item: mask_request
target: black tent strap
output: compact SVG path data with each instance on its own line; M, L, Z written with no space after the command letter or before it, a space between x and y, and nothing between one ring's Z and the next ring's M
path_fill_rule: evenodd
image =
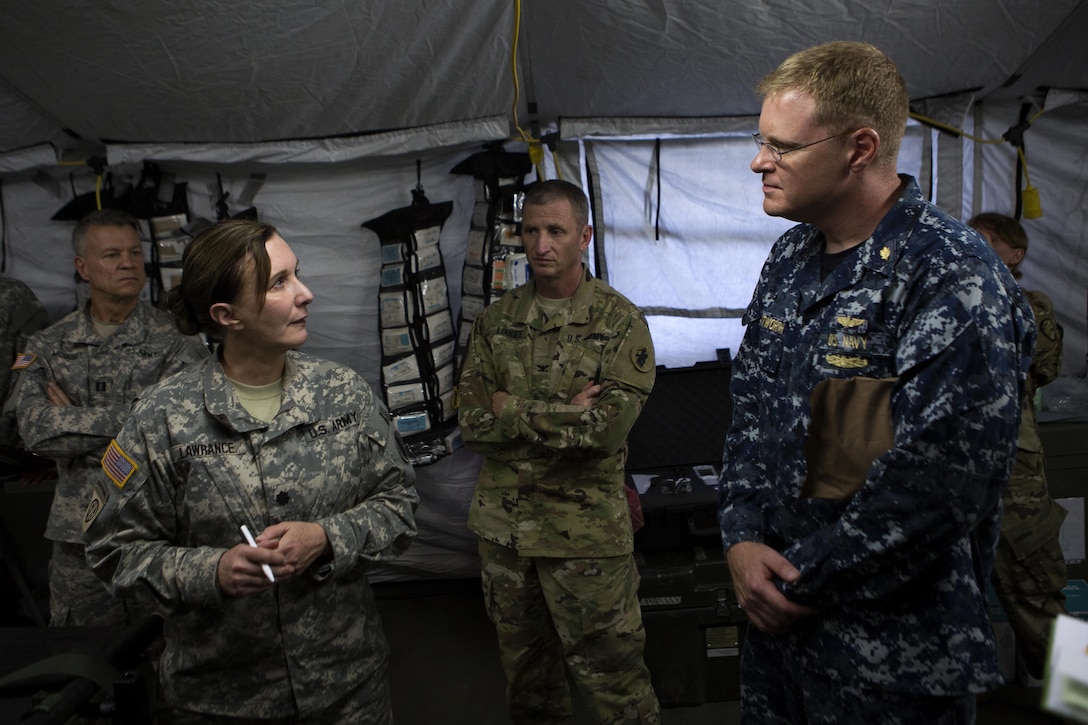
M1023 103L1021 107L1019 116L1020 120L1017 126L1011 129L1003 136L1022 151L1016 155L1015 176L1015 207L1014 218L1018 220L1022 219L1024 206L1023 193L1023 181L1025 177L1025 170L1024 166L1025 160L1026 146L1023 135L1023 131L1030 126L1029 115L1033 106L1029 103Z
M661 138L655 139L654 154L654 162L656 178L656 192L657 196L656 200L655 217L655 241L660 241L660 225L661 203Z

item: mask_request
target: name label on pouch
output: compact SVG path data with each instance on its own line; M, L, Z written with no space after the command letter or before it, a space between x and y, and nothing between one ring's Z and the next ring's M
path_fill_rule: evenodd
M619 334L617 331L610 334L606 332L599 331L589 333L585 335L577 334L567 334L567 343L594 342L606 342Z
M310 427L309 436L314 439L337 432L346 428L358 425L359 421L359 411L353 411L336 417Z
M236 451L234 442L217 442L215 443L203 443L187 444L179 447L178 451L180 460L191 458L225 455L233 455Z
M765 315L761 317L760 323L761 327L779 335L784 334L785 324L783 321Z
M863 350L867 349L867 338L863 336L846 334L839 332L831 332L828 337L827 343L829 347L850 349L857 350Z

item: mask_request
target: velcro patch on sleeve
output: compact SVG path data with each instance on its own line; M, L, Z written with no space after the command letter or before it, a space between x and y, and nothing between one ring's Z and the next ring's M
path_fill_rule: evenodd
M11 367L12 370L21 370L27 368L33 363L37 356L36 354L30 353L19 353L16 357Z
M633 365L639 372L646 373L650 372L654 367L654 359L647 346L640 346L631 350L631 357Z
M93 497L84 512L83 527L84 533L95 520L103 509L106 503L107 493L104 489L104 485L100 482L95 485Z
M117 487L122 489L130 478L138 469L138 465L121 450L115 438L110 444L102 459L102 467L104 471Z

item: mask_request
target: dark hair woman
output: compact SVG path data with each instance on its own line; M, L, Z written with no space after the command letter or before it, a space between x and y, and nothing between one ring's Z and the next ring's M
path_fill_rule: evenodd
M103 459L103 475L85 519L89 562L115 592L148 603L164 615L165 650L158 670L166 707L159 722L392 722L387 680L388 649L365 570L367 562L399 554L415 534L413 476L385 409L366 382L351 369L297 352L307 337L307 313L314 296L298 276L296 255L273 227L248 220L224 221L200 234L185 250L181 282L170 293L169 304L181 330L200 331L217 341L216 355L147 391Z

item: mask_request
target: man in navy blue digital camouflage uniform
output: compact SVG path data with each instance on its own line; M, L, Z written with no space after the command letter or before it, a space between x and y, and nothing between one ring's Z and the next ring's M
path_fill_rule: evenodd
M775 242L744 318L746 330L733 372L734 419L725 445L720 516L723 542L740 602L751 622L742 654L742 710L744 723L973 723L976 695L1002 683L985 594L999 530L1000 497L1015 455L1021 390L1034 343L1034 322L1028 305L1008 271L977 234L924 200L914 179L896 174L897 153L909 110L906 86L892 61L868 44L833 42L794 54L759 84L763 102L752 170L762 176L765 212L800 222ZM882 417L889 430L885 452L863 458L856 490L838 495L818 491L811 480L848 463L833 453L828 471L807 464L826 452L809 447L828 427L812 425L811 395L821 380L838 387L882 380L891 394ZM849 447L881 426L875 417L854 416L861 423L832 442Z

